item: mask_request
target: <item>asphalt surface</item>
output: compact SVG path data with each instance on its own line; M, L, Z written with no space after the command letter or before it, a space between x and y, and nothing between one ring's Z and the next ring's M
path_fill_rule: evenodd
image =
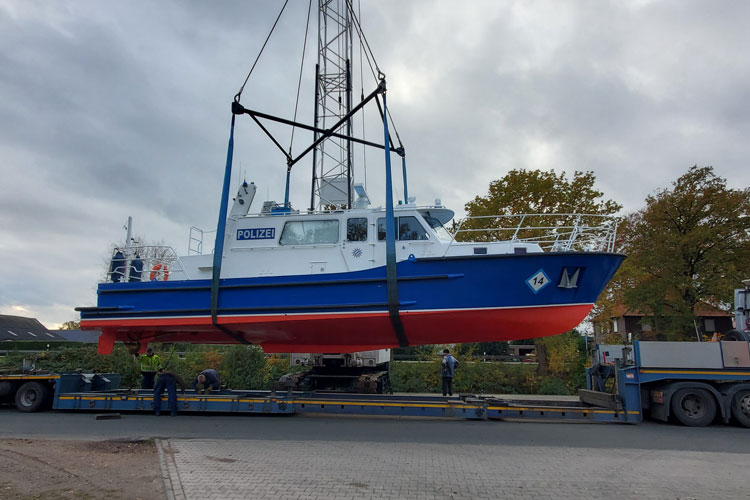
M449 420L427 419L297 415L241 415L181 414L175 417L123 412L120 419L96 420L94 413L75 413L52 411L36 413L22 413L8 406L0 409L0 437L93 440L169 438L190 439L230 439L303 442L308 441L486 445L491 446L531 446L612 449L646 449L747 454L750 447L750 429L718 424L703 428L692 428L649 421L637 425L613 424Z

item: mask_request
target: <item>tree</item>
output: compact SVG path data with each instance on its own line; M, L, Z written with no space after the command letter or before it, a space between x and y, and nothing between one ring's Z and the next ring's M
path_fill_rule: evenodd
M536 214L575 214L614 215L623 207L614 201L603 199L603 193L595 188L595 176L593 172L575 172L573 178L569 180L564 172L558 174L553 170L548 171L516 169L509 172L502 178L491 182L486 196L478 196L464 206L469 217L486 216L481 219L469 219L461 222L461 229L479 229L515 227L520 219L507 219L487 216L531 213ZM456 238L465 240L470 239L478 240L495 238L508 239L508 231L462 232ZM546 340L536 338L534 342L537 354L539 376L547 374ZM570 225L570 220L560 219L554 221L541 217L533 222L539 226L548 226L552 224ZM534 235L532 231L525 236Z
M572 180L568 180L565 173L556 174L554 170L547 171L518 169L509 171L503 178L491 182L487 196L478 196L464 207L470 216L527 213L565 213L614 214L623 207L612 200L599 200L604 194L594 188L595 176L593 172L575 172Z
M60 330L80 330L80 323L81 322L72 320L73 321L68 321L63 323L60 327Z
M458 234L457 239L485 241L495 239L509 239L512 233L500 230L495 231L490 229L514 228L520 222L519 214L580 214L613 215L623 207L614 201L601 199L603 193L594 188L595 176L592 172L575 172L570 181L564 172L557 174L554 170L546 171L520 169L511 171L502 178L491 182L487 195L477 197L465 205L465 210L470 217L483 217L478 219L467 219L460 222L462 232ZM569 225L574 217L550 219L543 216L524 220L524 225L549 226L550 224ZM524 237L533 236L533 229L531 233L517 236Z
M508 355L509 352L508 341L499 341L497 342L481 342L456 344L456 356L469 358L486 356L503 356Z
M626 305L652 317L657 330L666 333L668 338L676 340L692 337L695 305L700 301L727 308L732 301L733 290L741 279L750 275L750 188L735 190L727 187L726 180L715 175L712 167L694 167L673 182L671 189L662 189L647 198L645 208L629 216L624 227L625 244L623 249L628 258L615 280Z

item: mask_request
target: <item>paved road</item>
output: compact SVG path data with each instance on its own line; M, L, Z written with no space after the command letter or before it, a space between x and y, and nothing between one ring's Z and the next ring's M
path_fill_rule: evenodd
M750 430L722 425L696 429L650 422L635 426L598 424L456 421L350 417L183 415L177 417L124 414L121 420L95 420L92 414L51 412L27 415L5 408L0 411L0 436L78 439L159 438L167 485L174 500L250 498L298 499L327 498L415 498L419 499L498 498L637 498L674 499L749 498L746 472Z
M141 438L231 439L297 441L319 440L332 441L405 442L431 444L482 444L489 445L575 447L611 449L650 449L656 446L661 450L747 453L750 449L750 430L728 425L716 425L704 428L689 428L649 421L639 425L514 422L345 417L294 415L287 416L241 415L181 415L174 417L139 414L123 414L120 420L96 420L91 413L46 412L27 414L3 407L0 411L0 437L31 436L47 438L91 440Z

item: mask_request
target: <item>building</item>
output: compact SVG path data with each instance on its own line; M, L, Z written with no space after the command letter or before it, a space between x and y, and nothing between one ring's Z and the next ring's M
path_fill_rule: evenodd
M17 316L5 315L0 315L0 342L31 341L47 342L52 341L65 341L66 339L53 332L50 331L45 327L36 319Z
M610 310L607 318L597 317L594 321L595 340L600 343L604 334L615 333L627 339L629 333L632 338L644 340L667 340L666 334L655 330L652 326L653 322L649 320L649 316L639 311L630 310L623 304L617 304ZM700 301L695 307L694 312L697 318L696 326L701 334L710 336L714 333L722 334L734 328L732 320L733 314L711 305Z

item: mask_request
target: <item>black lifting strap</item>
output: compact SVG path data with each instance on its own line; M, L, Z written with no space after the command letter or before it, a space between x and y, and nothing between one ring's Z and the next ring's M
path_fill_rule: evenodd
M400 347L407 347L409 344L399 312L398 284L397 278L395 257L391 263L391 259L387 259L386 268L386 277L388 310L393 329L399 342Z
M396 219L394 215L392 193L392 185L390 155L390 142L386 110L386 94L383 92L383 110L384 138L386 171L386 277L388 310L390 319L400 347L405 347L409 344L399 312L398 282L397 271L396 248L395 242L396 238ZM385 80L383 77L380 86L385 92Z
M226 335L239 343L246 344L251 344L241 334L235 333L230 330L225 326L218 323L218 311L221 269L222 262L227 212L228 196L231 173L234 142L234 133L235 119L234 114L232 116L226 166L216 234L213 263L210 303L211 318L213 326L221 331Z

